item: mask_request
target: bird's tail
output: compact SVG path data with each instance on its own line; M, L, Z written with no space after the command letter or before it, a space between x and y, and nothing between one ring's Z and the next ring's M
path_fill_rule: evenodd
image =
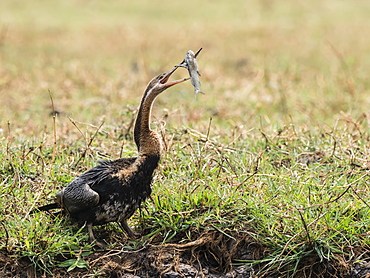
M37 208L31 211L30 214L33 214L37 212L44 211L48 211L54 209L61 208L59 204L57 203L53 203L51 204L45 205Z

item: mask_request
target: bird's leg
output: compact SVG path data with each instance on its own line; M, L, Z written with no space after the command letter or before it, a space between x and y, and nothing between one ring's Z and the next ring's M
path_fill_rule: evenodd
M93 226L92 223L88 223L90 224L87 224L87 227L89 235L89 242L94 244L100 248L104 249L108 247L107 244L106 244L102 242L97 241L93 233L92 226Z
M141 235L141 233L136 232L133 230L131 228L128 224L126 220L123 220L120 222L121 226L126 233L127 233L130 238L139 238Z

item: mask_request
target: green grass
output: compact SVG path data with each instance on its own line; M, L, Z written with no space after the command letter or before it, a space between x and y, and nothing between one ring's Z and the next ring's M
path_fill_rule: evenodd
M367 35L370 7L369 1L313 1L309 3L286 0L278 3L271 1L212 1L179 3L164 0L158 5L148 1L69 2L43 1L24 2L11 0L0 3L0 242L1 253L13 259L27 258L39 271L50 273L58 266L70 270L81 268L98 275L99 269L89 264L92 247L88 245L86 232L65 219L53 218L47 214L28 215L34 207L52 201L54 195L77 175L90 168L100 159L136 155L130 125L146 84L152 77L171 68L181 60L188 49L204 48L199 58L203 95L196 101L190 83L169 89L155 102L153 127L164 134L166 149L154 181L152 198L129 222L139 229L146 228L149 235L137 241L127 241L114 223L97 229L98 234L107 236L111 248L137 248L147 243L190 242L205 234L215 232L231 238L251 237L265 247L263 253L256 261L240 260L233 264L249 264L264 263L261 272L281 271L288 277L301 270L301 262L313 256L319 261L344 261L349 263L368 259L370 215L369 186L370 153L369 126L369 96L370 42ZM60 114L53 120L51 98ZM184 77L188 73L179 70L175 78Z

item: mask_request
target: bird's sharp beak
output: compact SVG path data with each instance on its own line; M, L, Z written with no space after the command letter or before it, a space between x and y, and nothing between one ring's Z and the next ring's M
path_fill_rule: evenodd
M189 78L185 78L178 80L172 81L168 81L173 72L177 69L177 67L173 67L175 68L168 72L167 72L160 82L162 84L167 88L171 87L175 85L183 82L189 80Z

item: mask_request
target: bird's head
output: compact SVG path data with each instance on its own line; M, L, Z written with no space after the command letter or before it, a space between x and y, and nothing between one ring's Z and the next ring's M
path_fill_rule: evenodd
M187 80L189 80L189 78L185 78L178 80L173 81L169 81L169 79L173 73L178 67L176 67L170 71L166 73L161 74L153 78L149 83L146 89L145 94L145 98L149 95L155 95L155 96L161 93L165 90L175 85L183 82Z

